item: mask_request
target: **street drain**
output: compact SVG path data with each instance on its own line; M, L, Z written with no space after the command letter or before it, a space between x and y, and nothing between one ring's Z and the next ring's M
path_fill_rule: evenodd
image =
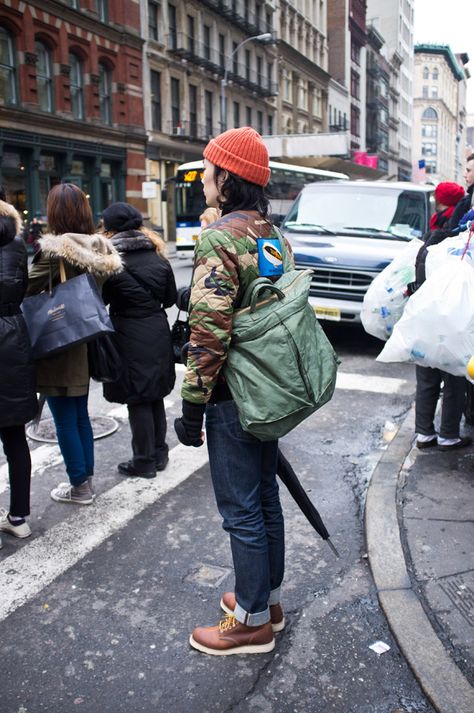
M48 418L40 421L37 426L31 425L25 430L28 437L35 441L50 443L57 443L56 429L52 418ZM90 417L93 433L94 441L112 435L118 428L119 424L114 418L102 416Z
M472 627L474 627L474 581L468 583L470 573L462 575L456 575L446 578L439 586L447 596L466 622Z
M207 564L200 564L197 569L185 577L185 580L194 582L204 586L215 588L219 587L222 582L230 572L230 569Z

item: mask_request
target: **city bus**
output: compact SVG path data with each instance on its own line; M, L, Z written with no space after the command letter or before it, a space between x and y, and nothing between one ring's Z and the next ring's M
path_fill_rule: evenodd
M181 258L191 257L200 231L199 217L206 207L201 181L203 173L203 160L182 164L177 170L175 188L176 232L176 255ZM271 178L266 190L271 202L272 218L277 224L285 217L292 203L302 189L306 184L318 181L337 180L344 180L349 178L347 174L270 161Z

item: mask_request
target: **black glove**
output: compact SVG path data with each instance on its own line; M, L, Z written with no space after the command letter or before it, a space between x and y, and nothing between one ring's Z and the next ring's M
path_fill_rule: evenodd
M182 403L182 417L175 419L174 428L180 442L187 446L199 447L203 445L203 440L202 431L205 408L205 404L196 404L183 400Z

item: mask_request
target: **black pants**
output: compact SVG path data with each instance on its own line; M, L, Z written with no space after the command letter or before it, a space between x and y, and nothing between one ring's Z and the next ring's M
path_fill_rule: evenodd
M168 455L168 447L166 443L166 417L163 398L152 402L128 405L129 419L132 435L133 464L137 471L142 473L153 472L156 468L156 464L166 459Z
M416 422L415 429L417 433L428 436L435 435L434 419L437 403L441 389L441 383L444 383L439 434L443 438L449 439L460 438L460 423L465 405L467 380L462 376L455 376L433 368L416 366Z
M10 506L9 510L10 514L19 517L24 517L30 515L30 491L31 469L31 460L30 453L26 438L24 425L17 425L19 426L0 427L0 438L2 442L5 455L7 459L9 470L10 492Z

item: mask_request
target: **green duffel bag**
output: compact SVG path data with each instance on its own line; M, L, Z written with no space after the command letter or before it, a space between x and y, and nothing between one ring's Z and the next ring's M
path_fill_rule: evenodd
M291 269L273 283L267 278L258 278L251 283L244 296L241 306L234 314L232 336L224 373L237 407L242 428L262 441L274 440L286 434L315 411L331 399L335 386L338 359L308 302L312 271Z

